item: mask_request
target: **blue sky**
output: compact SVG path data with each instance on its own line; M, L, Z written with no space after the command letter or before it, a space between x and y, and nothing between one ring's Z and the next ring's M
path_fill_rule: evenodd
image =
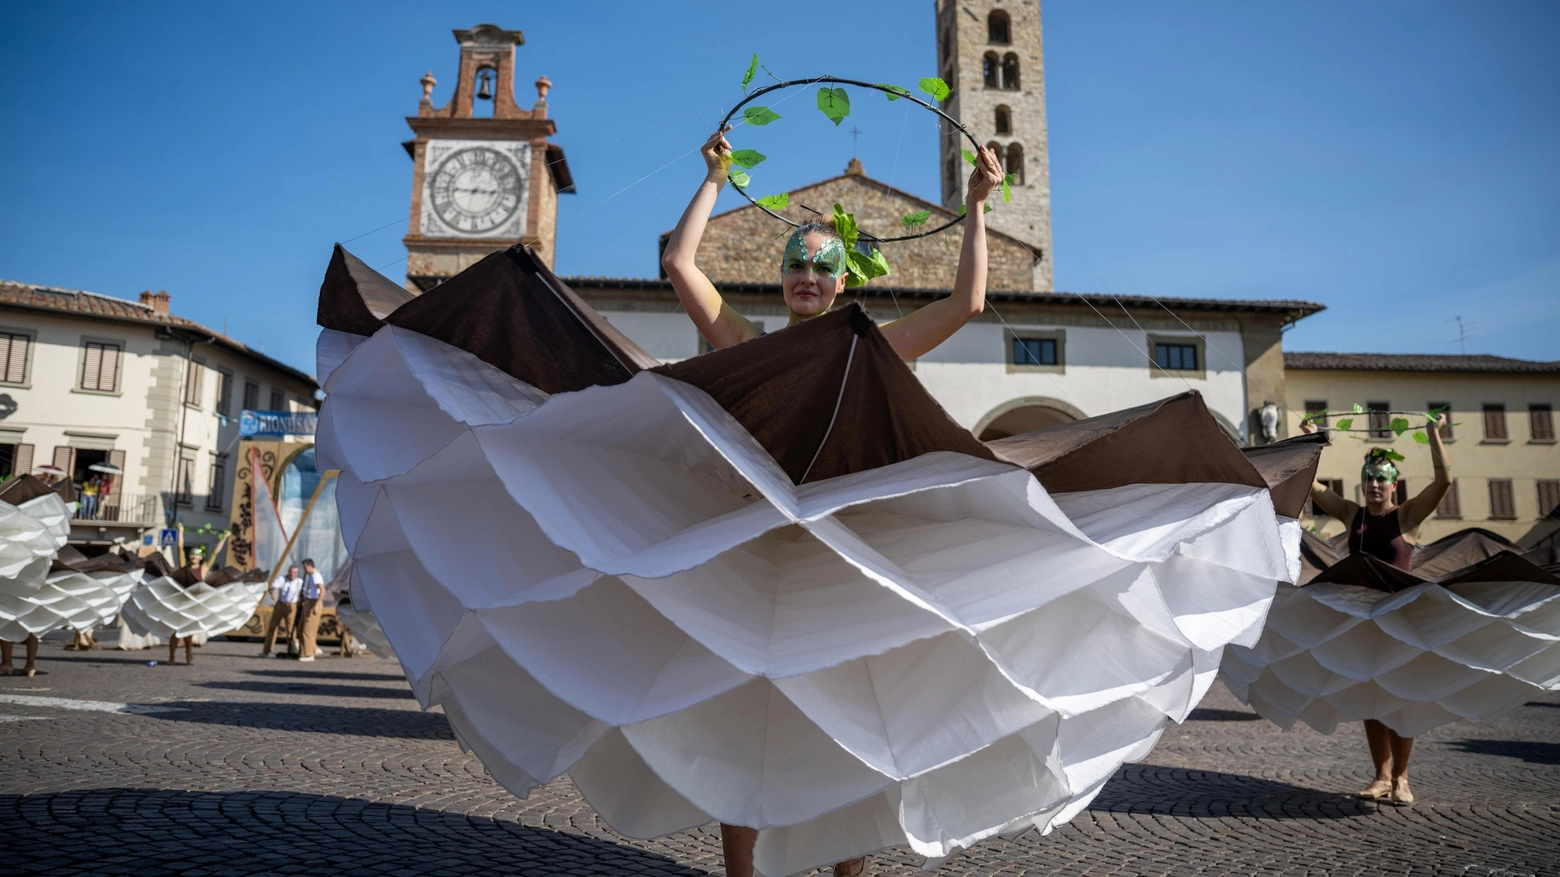
M526 32L518 57L519 101L529 106L538 73L555 82L549 102L580 193L562 200L558 269L565 275L653 276L657 234L673 225L702 171L694 148L736 98L744 64L755 50L779 76L833 75L910 84L935 70L931 1L854 3L847 21L836 3L796 2L773 8L722 3L582 3L7 4L0 8L0 103L10 135L0 140L0 277L132 297L142 289L168 289L176 311L312 371L314 297L334 240L394 277L402 275L411 165L401 148L426 69L440 79L435 101L448 98L458 52L449 30L487 21ZM1172 3L1048 0L1044 24L1058 289L1176 296L1311 299L1329 306L1288 333L1286 349L1454 353L1458 315L1474 330L1467 352L1560 359L1560 4L1550 2ZM802 95L794 128L770 128L760 188L778 190L839 173L852 153L851 126L869 174L927 197L936 197L935 131L929 113L867 100L840 130L826 125Z

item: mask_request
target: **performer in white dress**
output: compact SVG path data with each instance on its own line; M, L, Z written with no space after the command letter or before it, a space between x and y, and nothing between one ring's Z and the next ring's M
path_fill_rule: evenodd
M253 570L244 574L233 568L213 569L206 566L205 550L198 546L189 553L190 563L178 569L171 569L160 554L152 554L147 558L143 585L135 590L123 609L122 618L133 634L167 639L169 643L169 664L175 664L178 644L184 643L187 665L193 662L193 646L199 637L208 637L235 631L252 616L266 592L269 579L266 570Z
M996 834L1052 829L1083 810L1122 763L1146 755L1167 722L1183 720L1212 682L1227 643L1254 644L1276 587L1299 557L1286 549L1268 479L1224 434L1196 393L984 445L945 414L904 363L905 354L951 330L938 318L894 340L853 304L676 364L661 365L585 304L525 247L493 254L416 299L337 247L320 293L319 372L327 394L316 439L320 467L340 469L337 504L353 564L353 604L375 616L423 706L441 705L459 741L517 796L566 773L607 824L628 837L654 837L716 821L731 826L731 866L779 876L840 862L851 872L870 851L905 845L934 861ZM804 236L786 293L807 308L821 301L831 258L827 232ZM968 314L981 289L973 283L951 310Z
M39 642L38 635L21 620L37 611L38 605L30 600L45 587L54 557L68 541L75 497L67 479L54 487L30 475L23 475L0 484L0 677L17 673L32 677L36 672L36 659ZM13 647L17 642L25 645L25 664L19 672L13 665Z

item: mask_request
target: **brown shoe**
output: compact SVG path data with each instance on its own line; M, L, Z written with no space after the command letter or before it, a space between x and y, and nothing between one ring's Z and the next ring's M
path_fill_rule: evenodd
M1378 779L1369 786L1356 793L1356 797L1371 800L1377 800L1391 797L1392 785L1391 780Z
M865 856L838 863L834 866L833 873L836 877L864 877L867 860Z
M1393 804L1400 805L1410 805L1416 800L1410 789L1406 776L1394 778L1390 799Z

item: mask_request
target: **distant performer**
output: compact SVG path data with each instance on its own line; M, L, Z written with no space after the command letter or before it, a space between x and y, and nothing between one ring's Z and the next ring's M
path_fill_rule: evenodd
M283 631L290 642L299 631L295 619L303 586L303 580L300 576L298 566L288 566L286 575L274 580L269 590L269 594L275 601L267 626L262 657L271 655L278 635Z
M324 577L316 570L313 559L304 559L303 564L303 576L301 594L296 615L297 634L300 641L299 661L311 662L316 658L318 628L320 623L324 590Z
M1333 492L1321 482L1314 482L1310 497L1323 512L1347 525L1349 554L1368 554L1407 572L1411 567L1414 545L1403 535L1421 524L1435 511L1452 484L1440 431L1447 421L1447 414L1441 413L1426 428L1434 470L1434 480L1422 491L1399 506L1393 502L1400 474L1384 448L1373 448L1366 455L1362 471L1363 507ZM1363 721L1376 774L1374 782L1357 794L1364 799L1389 799L1396 803L1410 803L1415 799L1409 787L1407 771L1414 738L1402 737L1375 718ZM1316 426L1309 421L1301 426L1306 433L1316 432Z

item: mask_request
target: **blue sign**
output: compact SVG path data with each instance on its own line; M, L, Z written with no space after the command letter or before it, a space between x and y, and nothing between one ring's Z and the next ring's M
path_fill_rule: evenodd
M158 532L158 547L171 547L176 548L178 545L178 530L174 528L163 528Z
M242 411L239 421L240 435L244 437L299 435L312 436L316 429L318 415L313 412L298 413L283 411L258 411L246 409Z

